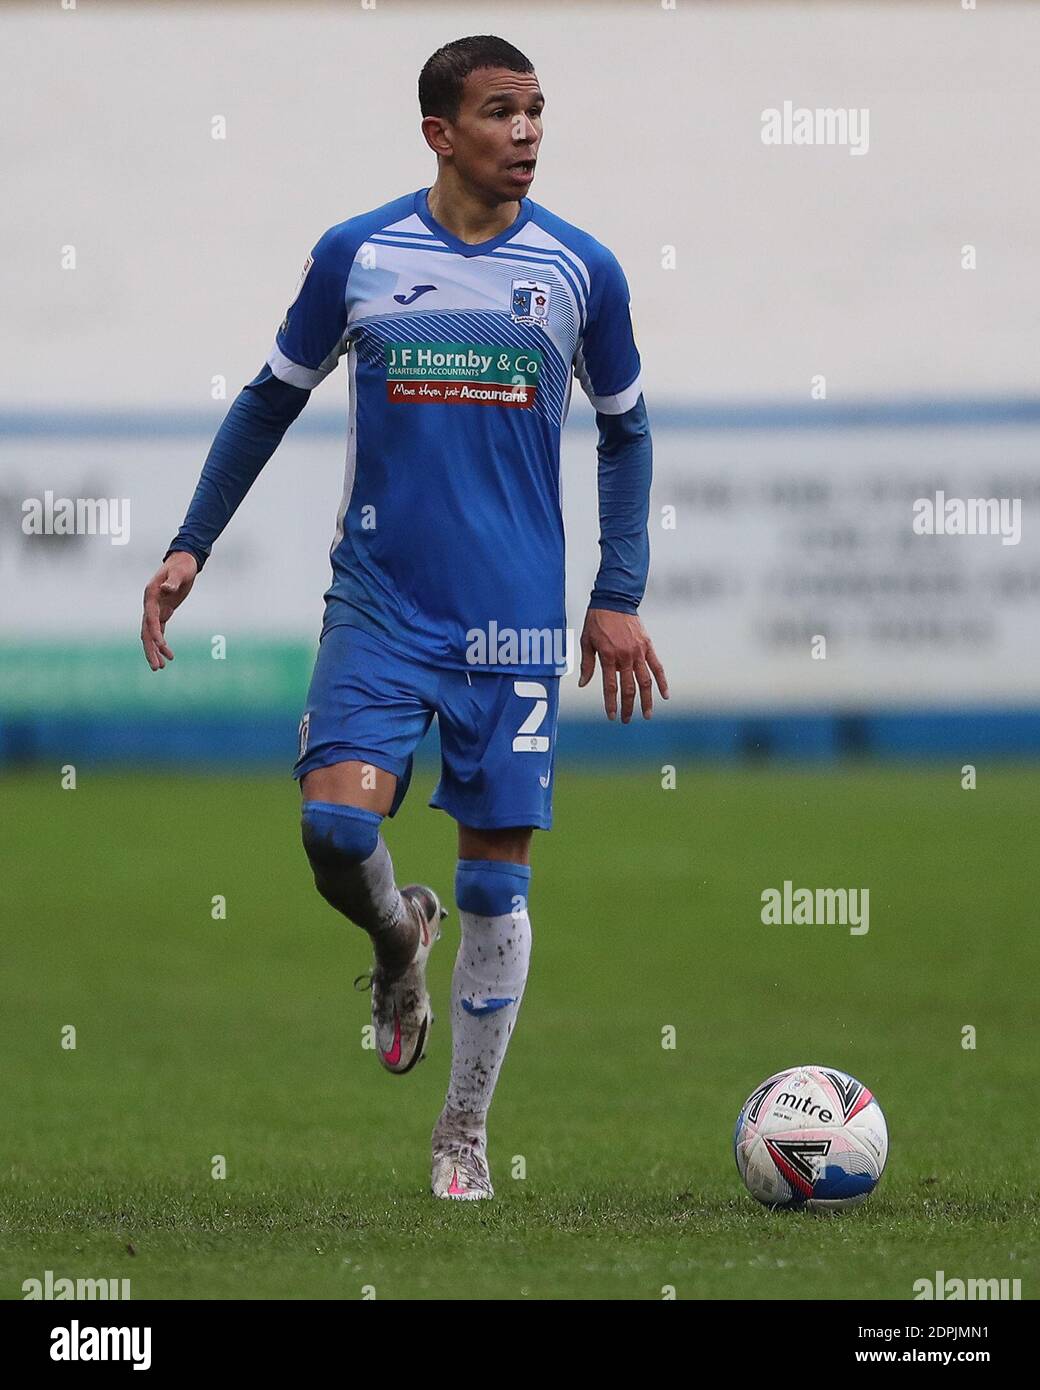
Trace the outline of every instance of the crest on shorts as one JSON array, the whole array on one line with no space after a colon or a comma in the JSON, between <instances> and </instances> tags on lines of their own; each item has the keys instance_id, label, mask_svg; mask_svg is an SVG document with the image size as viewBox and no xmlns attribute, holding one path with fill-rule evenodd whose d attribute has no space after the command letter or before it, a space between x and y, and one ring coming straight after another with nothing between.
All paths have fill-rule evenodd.
<instances>
[{"instance_id":1,"label":"crest on shorts","mask_svg":"<svg viewBox=\"0 0 1040 1390\"><path fill-rule=\"evenodd\" d=\"M306 711L300 722L299 729L299 758L302 759L306 752L309 738L309 724L310 712Z\"/></svg>"}]
</instances>

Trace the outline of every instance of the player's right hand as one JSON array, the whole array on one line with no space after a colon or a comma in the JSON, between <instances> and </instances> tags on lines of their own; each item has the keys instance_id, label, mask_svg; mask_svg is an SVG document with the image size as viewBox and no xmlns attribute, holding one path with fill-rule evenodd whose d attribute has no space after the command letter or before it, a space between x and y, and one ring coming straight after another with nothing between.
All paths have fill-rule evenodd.
<instances>
[{"instance_id":1,"label":"player's right hand","mask_svg":"<svg viewBox=\"0 0 1040 1390\"><path fill-rule=\"evenodd\" d=\"M144 607L141 631L141 639L145 656L152 670L163 669L167 660L173 661L175 655L165 641L165 625L175 610L189 594L198 571L198 565L194 556L185 552L175 552L161 565L144 590Z\"/></svg>"}]
</instances>

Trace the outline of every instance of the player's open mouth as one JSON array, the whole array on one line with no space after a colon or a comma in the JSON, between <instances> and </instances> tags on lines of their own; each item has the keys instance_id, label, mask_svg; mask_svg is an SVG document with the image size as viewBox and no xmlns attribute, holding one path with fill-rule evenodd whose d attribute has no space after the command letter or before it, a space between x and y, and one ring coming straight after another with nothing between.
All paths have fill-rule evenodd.
<instances>
[{"instance_id":1,"label":"player's open mouth","mask_svg":"<svg viewBox=\"0 0 1040 1390\"><path fill-rule=\"evenodd\" d=\"M528 181L533 177L535 166L535 160L529 160L525 161L519 161L509 167L509 172L513 177L522 181Z\"/></svg>"}]
</instances>

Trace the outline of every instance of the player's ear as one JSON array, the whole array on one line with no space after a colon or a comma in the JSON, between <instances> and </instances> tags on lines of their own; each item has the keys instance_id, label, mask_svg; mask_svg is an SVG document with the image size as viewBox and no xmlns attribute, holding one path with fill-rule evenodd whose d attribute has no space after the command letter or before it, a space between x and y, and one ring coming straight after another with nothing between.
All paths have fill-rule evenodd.
<instances>
[{"instance_id":1,"label":"player's ear","mask_svg":"<svg viewBox=\"0 0 1040 1390\"><path fill-rule=\"evenodd\" d=\"M453 152L453 144L450 136L448 124L441 117L427 116L421 121L421 131L430 149L440 157L449 157Z\"/></svg>"}]
</instances>

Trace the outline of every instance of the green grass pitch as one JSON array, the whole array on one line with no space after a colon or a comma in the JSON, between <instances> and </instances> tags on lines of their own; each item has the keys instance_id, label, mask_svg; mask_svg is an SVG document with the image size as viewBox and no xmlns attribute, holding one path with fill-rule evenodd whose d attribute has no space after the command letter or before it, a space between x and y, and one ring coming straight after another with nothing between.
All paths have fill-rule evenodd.
<instances>
[{"instance_id":1,"label":"green grass pitch","mask_svg":"<svg viewBox=\"0 0 1040 1390\"><path fill-rule=\"evenodd\" d=\"M458 928L454 906L430 969L436 1020L427 1060L406 1078L387 1076L361 1042L369 1001L349 983L369 962L367 940L316 896L298 837L298 792L288 776L173 776L163 772L97 773L80 766L77 790L61 791L58 770L3 778L2 1048L4 1087L0 1296L20 1299L23 1279L56 1276L130 1278L133 1298L399 1298L659 1299L670 1285L678 1298L909 1298L918 1277L1021 1278L1023 1299L1039 1290L1035 1117L1040 919L1037 889L1037 772L1028 768L980 768L978 791L961 790L959 767L808 771L679 769L677 788L663 791L657 773L560 771L554 832L536 836L531 907L535 943L528 991L491 1115L489 1154L498 1195L494 1203L438 1204L428 1194L429 1134L443 1098L449 1061L448 990ZM847 1069L875 1090L888 1119L892 1150L883 1183L864 1208L835 1218L768 1213L745 1194L732 1163L731 1131L743 1097L771 1071L808 1060ZM455 847L451 820L425 806L433 775L421 770L388 838L401 881L429 881L451 900ZM870 887L870 930L761 924L760 892L787 879L804 886ZM212 920L213 895L226 896L227 920ZM76 1027L75 1051L60 1046L64 1025ZM215 1154L226 1158L226 1179L210 1176ZM961 1046L967 1025L977 1029L975 1050Z\"/></svg>"}]
</instances>

